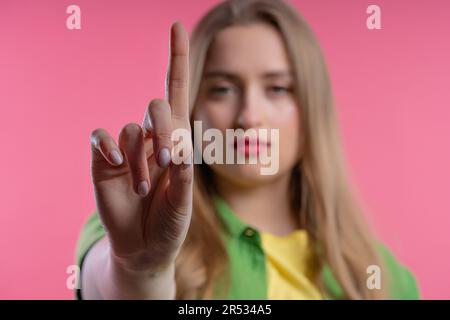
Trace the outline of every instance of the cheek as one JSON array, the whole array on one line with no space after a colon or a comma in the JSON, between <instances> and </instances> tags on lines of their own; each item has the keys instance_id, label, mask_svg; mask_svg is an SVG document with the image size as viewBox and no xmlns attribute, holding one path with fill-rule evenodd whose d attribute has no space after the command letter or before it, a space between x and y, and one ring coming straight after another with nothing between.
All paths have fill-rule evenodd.
<instances>
[{"instance_id":1,"label":"cheek","mask_svg":"<svg viewBox=\"0 0 450 320\"><path fill-rule=\"evenodd\" d=\"M303 143L303 131L301 125L301 120L300 109L296 104L291 104L286 106L273 115L272 126L274 128L279 128L280 165L284 164L288 166L292 165L299 160Z\"/></svg>"}]
</instances>

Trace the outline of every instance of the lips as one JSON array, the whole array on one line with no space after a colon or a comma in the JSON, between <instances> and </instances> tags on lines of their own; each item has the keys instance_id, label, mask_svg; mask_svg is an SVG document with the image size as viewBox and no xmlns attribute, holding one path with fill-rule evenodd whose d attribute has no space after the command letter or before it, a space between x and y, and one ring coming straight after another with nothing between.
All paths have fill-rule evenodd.
<instances>
[{"instance_id":1,"label":"lips","mask_svg":"<svg viewBox=\"0 0 450 320\"><path fill-rule=\"evenodd\" d=\"M270 147L270 142L268 142L261 140L257 137L242 137L240 138L235 138L234 143L234 149L238 152L243 153L246 157L251 156L257 156L260 154L261 150L266 149Z\"/></svg>"}]
</instances>

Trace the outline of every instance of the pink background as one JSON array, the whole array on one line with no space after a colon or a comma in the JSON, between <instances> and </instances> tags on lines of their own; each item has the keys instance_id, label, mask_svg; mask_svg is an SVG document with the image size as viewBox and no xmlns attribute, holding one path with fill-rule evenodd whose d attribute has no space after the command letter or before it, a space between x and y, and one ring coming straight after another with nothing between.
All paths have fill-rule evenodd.
<instances>
[{"instance_id":1,"label":"pink background","mask_svg":"<svg viewBox=\"0 0 450 320\"><path fill-rule=\"evenodd\" d=\"M82 224L95 207L89 172L90 151L89 134L95 127L105 127L114 135L128 122L140 122L147 103L153 98L163 96L164 76L168 53L168 30L172 21L179 20L190 30L198 18L217 1L196 0L132 1L48 1L3 1L0 5L0 131L2 153L0 159L0 298L54 299L72 299L72 292L66 288L66 269L73 261L75 243ZM316 31L326 55L334 87L344 141L354 179L366 204L367 214L379 236L416 275L424 298L450 298L450 124L450 61L449 21L450 1L377 0L369 1L300 0L293 1ZM371 31L366 28L366 9L369 4L378 4L382 11L382 30ZM81 7L82 30L66 29L66 7L74 3Z\"/></svg>"}]
</instances>

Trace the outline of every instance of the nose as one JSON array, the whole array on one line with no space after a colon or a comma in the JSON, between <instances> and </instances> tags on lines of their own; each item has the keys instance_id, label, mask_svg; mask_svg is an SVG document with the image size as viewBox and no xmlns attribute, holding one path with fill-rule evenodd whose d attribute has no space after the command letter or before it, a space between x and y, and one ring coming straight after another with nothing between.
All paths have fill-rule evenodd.
<instances>
[{"instance_id":1,"label":"nose","mask_svg":"<svg viewBox=\"0 0 450 320\"><path fill-rule=\"evenodd\" d=\"M244 92L241 99L241 104L237 118L236 122L237 126L245 130L251 128L257 128L262 126L263 110L262 106L263 102L260 94L255 89L251 90L249 89Z\"/></svg>"}]
</instances>

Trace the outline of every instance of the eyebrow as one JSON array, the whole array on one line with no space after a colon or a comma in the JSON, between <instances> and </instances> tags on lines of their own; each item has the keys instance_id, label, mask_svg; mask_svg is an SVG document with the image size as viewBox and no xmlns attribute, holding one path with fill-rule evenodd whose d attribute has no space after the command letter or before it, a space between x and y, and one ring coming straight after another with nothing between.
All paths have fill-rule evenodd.
<instances>
[{"instance_id":1,"label":"eyebrow","mask_svg":"<svg viewBox=\"0 0 450 320\"><path fill-rule=\"evenodd\" d=\"M240 79L241 78L237 75L233 73L225 71L219 70L211 70L213 71L209 71L204 74L204 78L210 78L219 77L224 78L235 81ZM277 71L279 70L275 71L270 71L266 72L261 75L264 78L289 78L293 77L293 76L292 72L283 70Z\"/></svg>"}]
</instances>

